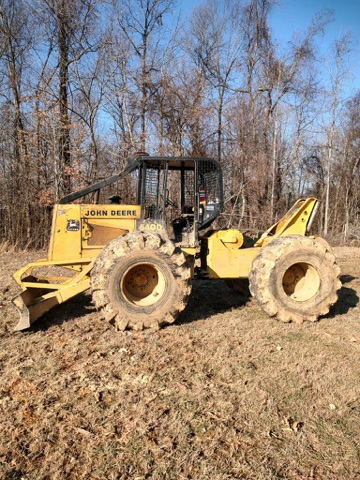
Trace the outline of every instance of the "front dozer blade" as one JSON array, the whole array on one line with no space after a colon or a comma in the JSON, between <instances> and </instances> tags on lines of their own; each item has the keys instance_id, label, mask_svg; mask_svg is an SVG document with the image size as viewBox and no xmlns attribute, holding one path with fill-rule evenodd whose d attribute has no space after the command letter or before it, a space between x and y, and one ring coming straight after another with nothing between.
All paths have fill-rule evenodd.
<instances>
[{"instance_id":1,"label":"front dozer blade","mask_svg":"<svg viewBox=\"0 0 360 480\"><path fill-rule=\"evenodd\" d=\"M33 322L34 322L53 307L59 304L57 296L56 297L57 292L52 292L43 296L39 296L39 291L28 289L15 297L11 301L12 303L20 313L20 319L13 331L20 331L29 328Z\"/></svg>"},{"instance_id":2,"label":"front dozer blade","mask_svg":"<svg viewBox=\"0 0 360 480\"><path fill-rule=\"evenodd\" d=\"M20 313L20 319L14 330L19 331L29 328L32 324L44 314L54 307L87 290L90 286L90 278L89 273L92 267L92 260L88 259L76 260L70 263L69 261L59 262L47 261L46 259L42 259L27 265L14 274L14 278L22 289L23 292L14 297L11 301L14 306ZM44 268L53 266L69 268L75 273L71 276L61 276L45 275L38 276L32 273L35 268L40 267Z\"/></svg>"}]
</instances>

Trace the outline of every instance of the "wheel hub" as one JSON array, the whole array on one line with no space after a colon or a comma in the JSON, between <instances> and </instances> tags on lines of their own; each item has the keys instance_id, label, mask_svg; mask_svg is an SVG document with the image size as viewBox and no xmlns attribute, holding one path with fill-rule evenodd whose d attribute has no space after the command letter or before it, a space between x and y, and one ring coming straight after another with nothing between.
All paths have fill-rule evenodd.
<instances>
[{"instance_id":1,"label":"wheel hub","mask_svg":"<svg viewBox=\"0 0 360 480\"><path fill-rule=\"evenodd\" d=\"M161 298L165 291L165 278L161 271L156 265L150 264L138 264L128 269L120 283L120 288L127 301L138 306L150 306L157 302Z\"/></svg>"},{"instance_id":2,"label":"wheel hub","mask_svg":"<svg viewBox=\"0 0 360 480\"><path fill-rule=\"evenodd\" d=\"M135 270L129 274L128 284L129 284L131 289L138 290L138 291L146 289L154 278L149 271L143 269Z\"/></svg>"},{"instance_id":3,"label":"wheel hub","mask_svg":"<svg viewBox=\"0 0 360 480\"><path fill-rule=\"evenodd\" d=\"M316 269L312 265L305 263L297 263L292 265L285 271L282 282L284 292L291 298L296 301L301 302L306 301L313 297L318 292L320 285L320 277Z\"/></svg>"}]
</instances>

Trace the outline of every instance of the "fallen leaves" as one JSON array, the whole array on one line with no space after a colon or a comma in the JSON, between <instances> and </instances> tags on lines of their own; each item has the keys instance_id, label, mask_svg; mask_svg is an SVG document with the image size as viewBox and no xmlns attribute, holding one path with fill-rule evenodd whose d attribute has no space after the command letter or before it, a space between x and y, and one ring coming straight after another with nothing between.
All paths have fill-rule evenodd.
<instances>
[{"instance_id":1,"label":"fallen leaves","mask_svg":"<svg viewBox=\"0 0 360 480\"><path fill-rule=\"evenodd\" d=\"M284 419L286 426L283 430L287 430L297 433L301 431L304 425L305 424L301 421L294 420L292 417L287 417Z\"/></svg>"},{"instance_id":2,"label":"fallen leaves","mask_svg":"<svg viewBox=\"0 0 360 480\"><path fill-rule=\"evenodd\" d=\"M360 337L351 337L350 340L350 342L355 343L359 343L360 345Z\"/></svg>"}]
</instances>

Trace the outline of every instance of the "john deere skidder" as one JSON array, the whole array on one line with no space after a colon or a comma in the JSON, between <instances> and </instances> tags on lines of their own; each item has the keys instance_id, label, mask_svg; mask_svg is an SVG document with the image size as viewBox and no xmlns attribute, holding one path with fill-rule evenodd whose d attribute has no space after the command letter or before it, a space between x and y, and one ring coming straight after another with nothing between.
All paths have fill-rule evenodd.
<instances>
[{"instance_id":1,"label":"john deere skidder","mask_svg":"<svg viewBox=\"0 0 360 480\"><path fill-rule=\"evenodd\" d=\"M252 296L269 315L285 322L315 321L321 315L326 314L337 299L337 291L340 287L338 267L331 249L323 239L308 236L318 203L315 198L300 199L281 220L274 224L257 239L251 239L237 229L211 230L210 226L223 210L223 185L220 164L213 159L182 157L152 157L143 153L129 158L123 172L62 198L54 207L52 229L48 257L29 264L15 273L14 277L23 291L12 300L20 312L20 320L14 330L24 330L51 308L90 288L94 304L103 317L121 330L128 329L156 328L173 322L185 307L191 290L191 281L196 275L212 279L224 279L229 286L239 291L248 284ZM109 186L114 187L116 195L102 199ZM134 197L132 201L119 199L126 194ZM68 274L52 274L59 267Z\"/></svg>"}]
</instances>

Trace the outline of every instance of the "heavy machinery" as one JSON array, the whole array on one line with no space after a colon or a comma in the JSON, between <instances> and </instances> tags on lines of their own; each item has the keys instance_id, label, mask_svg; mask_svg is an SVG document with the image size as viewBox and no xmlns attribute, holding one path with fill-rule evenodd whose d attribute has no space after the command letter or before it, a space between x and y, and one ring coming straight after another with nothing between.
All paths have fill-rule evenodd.
<instances>
[{"instance_id":1,"label":"heavy machinery","mask_svg":"<svg viewBox=\"0 0 360 480\"><path fill-rule=\"evenodd\" d=\"M223 210L223 185L221 168L218 162L209 158L177 157L158 157L140 153L129 158L124 171L67 196L54 206L52 228L48 258L28 264L13 275L23 292L11 300L20 312L20 320L14 330L24 330L51 308L90 288L93 301L103 318L112 323L120 330L131 329L156 328L173 322L185 307L193 278L224 279L231 288L241 291L248 285L252 295L266 313L284 322L314 321L329 311L330 306L336 302L340 271L330 247L322 238L308 236L318 203L315 198L299 199L284 217L255 239L233 228L213 230L209 227ZM121 196L122 182L126 182L127 190L134 201L120 201L120 197L115 195L103 202L102 195L115 185ZM59 267L68 274L53 274Z\"/></svg>"}]
</instances>

